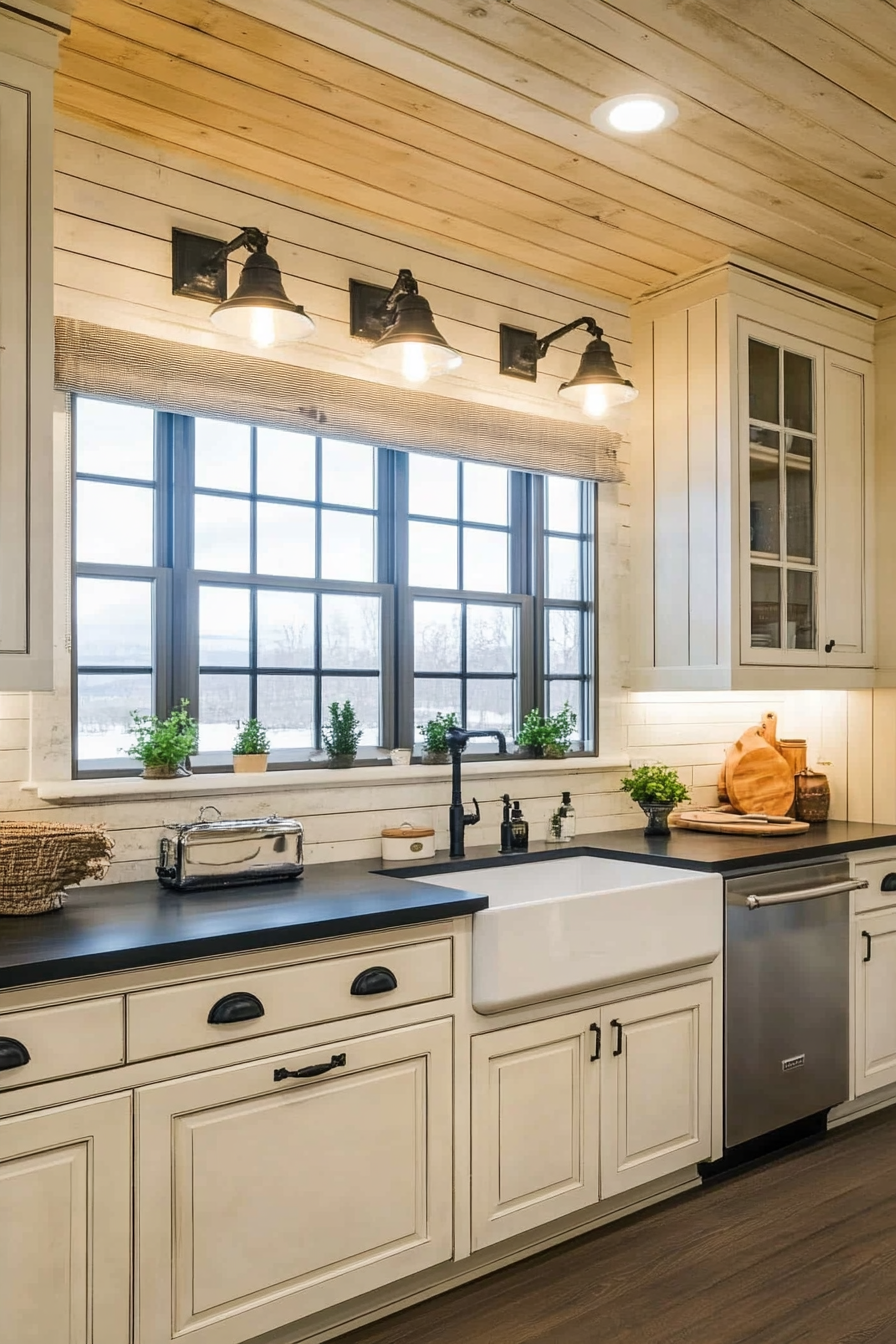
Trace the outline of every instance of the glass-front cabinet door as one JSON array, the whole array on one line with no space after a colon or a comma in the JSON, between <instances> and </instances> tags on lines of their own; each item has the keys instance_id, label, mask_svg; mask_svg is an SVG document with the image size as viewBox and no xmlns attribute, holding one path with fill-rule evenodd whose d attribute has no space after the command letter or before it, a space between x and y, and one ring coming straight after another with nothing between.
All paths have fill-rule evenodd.
<instances>
[{"instance_id":1,"label":"glass-front cabinet door","mask_svg":"<svg viewBox=\"0 0 896 1344\"><path fill-rule=\"evenodd\" d=\"M740 346L740 398L743 453L741 480L746 498L743 584L745 588L743 635L744 662L806 664L819 662L818 457L820 406L819 376L824 367L822 349L743 323Z\"/></svg>"}]
</instances>

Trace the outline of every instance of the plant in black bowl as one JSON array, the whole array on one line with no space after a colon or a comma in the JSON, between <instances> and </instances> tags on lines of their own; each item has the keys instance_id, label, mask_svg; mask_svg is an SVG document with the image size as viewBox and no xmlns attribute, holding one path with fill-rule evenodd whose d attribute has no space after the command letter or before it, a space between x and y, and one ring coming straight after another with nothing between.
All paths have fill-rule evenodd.
<instances>
[{"instance_id":1,"label":"plant in black bowl","mask_svg":"<svg viewBox=\"0 0 896 1344\"><path fill-rule=\"evenodd\" d=\"M670 813L676 805L689 799L689 792L673 768L658 764L637 766L621 783L621 788L630 795L633 801L638 802L649 820L644 833L648 836L666 836L670 834L668 819Z\"/></svg>"},{"instance_id":2,"label":"plant in black bowl","mask_svg":"<svg viewBox=\"0 0 896 1344\"><path fill-rule=\"evenodd\" d=\"M517 745L525 750L527 755L534 757L563 758L569 750L577 722L577 716L567 701L555 715L544 717L538 708L533 708L525 717L516 738Z\"/></svg>"}]
</instances>

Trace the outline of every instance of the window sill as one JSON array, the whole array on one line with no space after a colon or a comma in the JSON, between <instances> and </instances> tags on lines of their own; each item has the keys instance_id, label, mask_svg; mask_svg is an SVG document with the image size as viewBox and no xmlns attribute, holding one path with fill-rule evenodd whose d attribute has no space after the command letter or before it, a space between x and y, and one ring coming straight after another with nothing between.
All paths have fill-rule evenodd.
<instances>
[{"instance_id":1,"label":"window sill","mask_svg":"<svg viewBox=\"0 0 896 1344\"><path fill-rule=\"evenodd\" d=\"M393 786L451 779L451 765L415 765L405 766L357 766L346 769L281 770L258 774L205 773L176 780L145 780L135 777L65 781L27 782L20 786L23 791L35 793L41 801L55 804L128 801L132 800L191 797L198 800L230 795L281 792L301 792L308 789ZM508 773L514 776L579 775L595 772L628 769L630 762L627 756L575 756L558 760L478 761L464 762L464 779L506 778Z\"/></svg>"}]
</instances>

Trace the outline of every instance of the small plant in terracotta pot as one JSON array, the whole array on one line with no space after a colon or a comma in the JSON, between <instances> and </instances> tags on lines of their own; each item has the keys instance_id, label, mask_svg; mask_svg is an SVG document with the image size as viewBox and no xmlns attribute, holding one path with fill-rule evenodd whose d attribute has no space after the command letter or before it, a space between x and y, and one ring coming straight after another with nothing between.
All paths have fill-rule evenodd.
<instances>
[{"instance_id":1,"label":"small plant in terracotta pot","mask_svg":"<svg viewBox=\"0 0 896 1344\"><path fill-rule=\"evenodd\" d=\"M423 764L447 764L450 760L446 735L449 728L459 726L455 712L439 713L417 729L423 733L424 744L422 758Z\"/></svg>"},{"instance_id":2,"label":"small plant in terracotta pot","mask_svg":"<svg viewBox=\"0 0 896 1344\"><path fill-rule=\"evenodd\" d=\"M660 764L656 765L642 765L621 781L621 788L630 795L633 801L638 802L648 819L644 834L648 836L668 836L670 832L668 821L669 814L677 804L688 800L690 795L674 769Z\"/></svg>"},{"instance_id":3,"label":"small plant in terracotta pot","mask_svg":"<svg viewBox=\"0 0 896 1344\"><path fill-rule=\"evenodd\" d=\"M173 710L165 720L161 720L155 715L141 715L135 712L131 714L132 726L130 730L136 740L127 753L143 763L143 779L170 779L190 775L185 763L188 757L196 751L198 743L198 724L189 714L189 700L183 698L178 707Z\"/></svg>"},{"instance_id":4,"label":"small plant in terracotta pot","mask_svg":"<svg viewBox=\"0 0 896 1344\"><path fill-rule=\"evenodd\" d=\"M249 718L245 723L238 721L238 735L233 747L233 768L235 773L264 772L267 767L270 744L266 731L257 718Z\"/></svg>"},{"instance_id":5,"label":"small plant in terracotta pot","mask_svg":"<svg viewBox=\"0 0 896 1344\"><path fill-rule=\"evenodd\" d=\"M348 768L353 764L362 735L362 729L356 711L348 699L341 707L336 701L328 706L328 724L322 731L323 744L329 758L328 763L331 768Z\"/></svg>"}]
</instances>

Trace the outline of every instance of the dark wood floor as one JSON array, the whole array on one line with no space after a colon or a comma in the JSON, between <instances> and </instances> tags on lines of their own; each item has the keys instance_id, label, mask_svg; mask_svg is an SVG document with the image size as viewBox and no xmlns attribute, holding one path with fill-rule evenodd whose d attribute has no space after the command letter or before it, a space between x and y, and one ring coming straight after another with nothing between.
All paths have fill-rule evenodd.
<instances>
[{"instance_id":1,"label":"dark wood floor","mask_svg":"<svg viewBox=\"0 0 896 1344\"><path fill-rule=\"evenodd\" d=\"M794 1344L896 1344L896 1107L840 1129L813 1146L652 1209L343 1337L341 1344Z\"/></svg>"}]
</instances>

